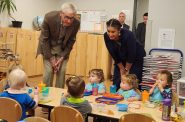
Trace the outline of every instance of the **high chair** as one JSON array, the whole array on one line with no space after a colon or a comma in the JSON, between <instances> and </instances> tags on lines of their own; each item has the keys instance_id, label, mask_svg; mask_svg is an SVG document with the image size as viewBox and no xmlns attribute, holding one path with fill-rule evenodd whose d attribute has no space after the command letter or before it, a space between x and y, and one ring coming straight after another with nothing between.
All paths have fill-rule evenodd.
<instances>
[{"instance_id":1,"label":"high chair","mask_svg":"<svg viewBox=\"0 0 185 122\"><path fill-rule=\"evenodd\" d=\"M67 106L57 106L59 107L54 107L51 112L51 122L82 122L84 121L81 113L77 110L71 107Z\"/></svg>"},{"instance_id":2,"label":"high chair","mask_svg":"<svg viewBox=\"0 0 185 122\"><path fill-rule=\"evenodd\" d=\"M50 121L44 118L40 117L29 117L23 120L26 122L50 122Z\"/></svg>"},{"instance_id":3,"label":"high chair","mask_svg":"<svg viewBox=\"0 0 185 122\"><path fill-rule=\"evenodd\" d=\"M143 114L131 113L130 114L126 114L121 117L119 121L120 122L138 122L136 121L143 122L157 122L152 118Z\"/></svg>"},{"instance_id":4,"label":"high chair","mask_svg":"<svg viewBox=\"0 0 185 122\"><path fill-rule=\"evenodd\" d=\"M8 121L9 122L16 122L21 118L22 114L22 109L20 105L17 101L14 100L9 98L1 97L0 100L0 118Z\"/></svg>"}]
</instances>

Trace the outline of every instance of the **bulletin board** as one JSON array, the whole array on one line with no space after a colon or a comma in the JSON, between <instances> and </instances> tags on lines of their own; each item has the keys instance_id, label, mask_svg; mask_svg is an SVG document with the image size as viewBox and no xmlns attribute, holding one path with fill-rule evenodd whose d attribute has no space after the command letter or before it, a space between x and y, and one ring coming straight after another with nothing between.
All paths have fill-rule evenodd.
<instances>
[{"instance_id":1,"label":"bulletin board","mask_svg":"<svg viewBox=\"0 0 185 122\"><path fill-rule=\"evenodd\" d=\"M80 31L83 32L88 32L103 33L105 30L105 24L107 17L107 15L105 11L103 10L81 10L77 11L77 17L80 21L81 22L80 27Z\"/></svg>"}]
</instances>

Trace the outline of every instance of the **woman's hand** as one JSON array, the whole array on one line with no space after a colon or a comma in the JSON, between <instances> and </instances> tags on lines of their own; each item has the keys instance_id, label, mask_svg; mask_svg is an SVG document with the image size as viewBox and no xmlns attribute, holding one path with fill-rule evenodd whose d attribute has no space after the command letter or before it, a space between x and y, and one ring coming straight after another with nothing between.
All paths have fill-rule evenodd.
<instances>
[{"instance_id":1,"label":"woman's hand","mask_svg":"<svg viewBox=\"0 0 185 122\"><path fill-rule=\"evenodd\" d=\"M121 77L122 75L126 75L126 71L124 69L120 69L120 73Z\"/></svg>"},{"instance_id":2,"label":"woman's hand","mask_svg":"<svg viewBox=\"0 0 185 122\"><path fill-rule=\"evenodd\" d=\"M125 69L120 69L120 75L128 75L129 74L129 70Z\"/></svg>"}]
</instances>

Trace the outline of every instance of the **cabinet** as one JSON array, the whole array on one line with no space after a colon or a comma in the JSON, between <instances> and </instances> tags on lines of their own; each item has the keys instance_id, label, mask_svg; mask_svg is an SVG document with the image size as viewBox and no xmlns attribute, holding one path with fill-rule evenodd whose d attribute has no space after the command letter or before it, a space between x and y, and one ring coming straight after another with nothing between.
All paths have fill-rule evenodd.
<instances>
[{"instance_id":1,"label":"cabinet","mask_svg":"<svg viewBox=\"0 0 185 122\"><path fill-rule=\"evenodd\" d=\"M12 59L16 58L14 56L16 49L16 39L17 29L4 28L0 28L0 74L4 74L5 77L6 75L6 73L9 68L9 66L13 65L16 62Z\"/></svg>"},{"instance_id":2,"label":"cabinet","mask_svg":"<svg viewBox=\"0 0 185 122\"><path fill-rule=\"evenodd\" d=\"M70 57L67 66L66 74L73 75L84 76L88 76L88 74L89 70L95 68L99 68L103 69L105 76L105 78L108 78L110 74L110 69L111 65L110 60L111 60L108 52L105 46L104 42L103 35L94 34L78 32L76 37L77 39L70 54ZM20 59L20 64L22 65L28 76L42 75L43 73L43 64L42 57L40 54L36 59L36 54L39 40L40 32L38 31L22 29L12 28L0 28L0 43L10 43L14 44L9 46L15 53L19 55Z\"/></svg>"},{"instance_id":3,"label":"cabinet","mask_svg":"<svg viewBox=\"0 0 185 122\"><path fill-rule=\"evenodd\" d=\"M108 52L104 43L104 40L103 35L94 34L86 33L79 32L77 35L77 39L70 55L69 60L67 65L67 69L66 74L71 75L85 76L86 77L88 76L89 70L96 68L100 68L103 69L105 77L106 80L110 75L111 60Z\"/></svg>"},{"instance_id":4,"label":"cabinet","mask_svg":"<svg viewBox=\"0 0 185 122\"><path fill-rule=\"evenodd\" d=\"M36 60L36 53L38 42L38 38L40 34L40 32L36 31L23 29L11 28L0 28L0 41L1 49L9 49L13 51L13 53L19 55L20 64L22 65L24 69L28 76L40 75L43 74L43 69L42 58L40 57L39 56ZM1 59L1 61L2 63L3 61L5 65L4 65L1 63L0 71L1 72L6 72L9 66L12 62L7 61L9 60ZM2 64L3 66L2 68Z\"/></svg>"},{"instance_id":5,"label":"cabinet","mask_svg":"<svg viewBox=\"0 0 185 122\"><path fill-rule=\"evenodd\" d=\"M21 65L23 65L24 69L26 72L28 76L32 76L39 75L43 74L43 66L42 57L40 56L36 58L37 47L38 45L39 40L38 40L40 33L41 32L30 30L18 29L17 37L16 52L19 56L21 61Z\"/></svg>"}]
</instances>

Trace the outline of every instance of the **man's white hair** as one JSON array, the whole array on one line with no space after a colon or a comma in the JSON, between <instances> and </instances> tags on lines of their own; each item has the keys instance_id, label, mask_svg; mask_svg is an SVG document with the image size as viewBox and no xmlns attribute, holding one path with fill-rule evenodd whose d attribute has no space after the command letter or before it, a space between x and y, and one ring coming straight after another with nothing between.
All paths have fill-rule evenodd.
<instances>
[{"instance_id":1,"label":"man's white hair","mask_svg":"<svg viewBox=\"0 0 185 122\"><path fill-rule=\"evenodd\" d=\"M118 14L124 14L124 15L126 19L126 14L124 10L123 10Z\"/></svg>"},{"instance_id":2,"label":"man's white hair","mask_svg":"<svg viewBox=\"0 0 185 122\"><path fill-rule=\"evenodd\" d=\"M25 72L23 70L19 69L15 69L11 71L8 77L9 81L10 88L11 87L16 86L18 83L25 82L27 78L27 76Z\"/></svg>"},{"instance_id":3,"label":"man's white hair","mask_svg":"<svg viewBox=\"0 0 185 122\"><path fill-rule=\"evenodd\" d=\"M76 14L77 9L76 11L76 6L71 3L64 3L63 5L62 3L61 10L63 13L75 13Z\"/></svg>"}]
</instances>

